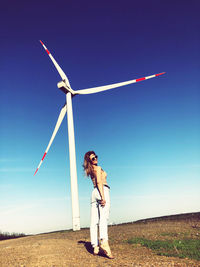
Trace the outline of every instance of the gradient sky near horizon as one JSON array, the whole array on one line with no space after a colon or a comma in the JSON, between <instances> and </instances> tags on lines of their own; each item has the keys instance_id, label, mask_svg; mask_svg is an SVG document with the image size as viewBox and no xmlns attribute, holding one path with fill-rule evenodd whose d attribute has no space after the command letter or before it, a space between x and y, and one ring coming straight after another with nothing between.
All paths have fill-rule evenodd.
<instances>
[{"instance_id":1,"label":"gradient sky near horizon","mask_svg":"<svg viewBox=\"0 0 200 267\"><path fill-rule=\"evenodd\" d=\"M67 121L65 118L53 143L37 175L33 175L43 155L52 133L60 111L65 102L65 95L57 89L57 84L61 79L39 41L41 39L55 58L68 77L74 90L104 85L138 78L162 72L167 74L149 80L101 93L74 97L73 105L81 223L81 227L89 226L90 214L90 198L92 187L91 181L84 177L82 167L84 153L93 149L99 157L99 164L108 174L108 183L111 187L111 204L110 223L128 222L146 218L182 213L200 211L200 86L199 80L200 62L200 22L199 18L200 4L199 0L147 1L120 1L63 1L52 1L5 1L1 3L0 18L1 29L0 56L0 197L0 231L31 233L39 233L73 228L72 227Z\"/></svg>"}]
</instances>

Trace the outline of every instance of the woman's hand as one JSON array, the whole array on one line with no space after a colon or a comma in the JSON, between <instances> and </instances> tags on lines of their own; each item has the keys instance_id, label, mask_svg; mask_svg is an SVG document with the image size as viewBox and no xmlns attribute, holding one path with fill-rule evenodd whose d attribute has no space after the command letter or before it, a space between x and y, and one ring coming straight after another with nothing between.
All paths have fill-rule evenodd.
<instances>
[{"instance_id":1,"label":"woman's hand","mask_svg":"<svg viewBox=\"0 0 200 267\"><path fill-rule=\"evenodd\" d=\"M106 203L106 200L105 199L101 199L101 206L104 207Z\"/></svg>"}]
</instances>

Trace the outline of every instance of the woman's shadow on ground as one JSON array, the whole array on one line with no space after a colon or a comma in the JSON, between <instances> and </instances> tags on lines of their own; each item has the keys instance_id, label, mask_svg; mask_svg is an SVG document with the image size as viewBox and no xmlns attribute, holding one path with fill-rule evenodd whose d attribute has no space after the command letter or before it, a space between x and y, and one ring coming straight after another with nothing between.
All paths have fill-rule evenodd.
<instances>
[{"instance_id":1,"label":"woman's shadow on ground","mask_svg":"<svg viewBox=\"0 0 200 267\"><path fill-rule=\"evenodd\" d=\"M80 240L79 239L78 244L84 244L85 247L88 252L89 253L93 255L93 247L92 247L90 242L82 241L84 240ZM105 257L107 257L100 251L98 255L98 256Z\"/></svg>"}]
</instances>

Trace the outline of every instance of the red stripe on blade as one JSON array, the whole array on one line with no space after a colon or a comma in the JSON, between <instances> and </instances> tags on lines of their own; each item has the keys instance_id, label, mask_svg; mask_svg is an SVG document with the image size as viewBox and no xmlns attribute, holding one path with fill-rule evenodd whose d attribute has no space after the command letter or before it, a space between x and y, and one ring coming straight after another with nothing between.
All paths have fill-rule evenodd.
<instances>
[{"instance_id":1,"label":"red stripe on blade","mask_svg":"<svg viewBox=\"0 0 200 267\"><path fill-rule=\"evenodd\" d=\"M40 43L44 46L43 42L40 40Z\"/></svg>"},{"instance_id":2,"label":"red stripe on blade","mask_svg":"<svg viewBox=\"0 0 200 267\"><path fill-rule=\"evenodd\" d=\"M46 49L47 54L49 55L50 53L48 49Z\"/></svg>"},{"instance_id":3,"label":"red stripe on blade","mask_svg":"<svg viewBox=\"0 0 200 267\"><path fill-rule=\"evenodd\" d=\"M136 82L142 81L146 79L145 77L137 79L136 78Z\"/></svg>"},{"instance_id":4,"label":"red stripe on blade","mask_svg":"<svg viewBox=\"0 0 200 267\"><path fill-rule=\"evenodd\" d=\"M37 168L34 174L35 177L36 172L37 174L38 169L39 168Z\"/></svg>"},{"instance_id":5,"label":"red stripe on blade","mask_svg":"<svg viewBox=\"0 0 200 267\"><path fill-rule=\"evenodd\" d=\"M47 153L45 152L43 156L42 161L43 161Z\"/></svg>"},{"instance_id":6,"label":"red stripe on blade","mask_svg":"<svg viewBox=\"0 0 200 267\"><path fill-rule=\"evenodd\" d=\"M159 76L165 74L167 72L162 72L164 73L155 74L155 76Z\"/></svg>"}]
</instances>

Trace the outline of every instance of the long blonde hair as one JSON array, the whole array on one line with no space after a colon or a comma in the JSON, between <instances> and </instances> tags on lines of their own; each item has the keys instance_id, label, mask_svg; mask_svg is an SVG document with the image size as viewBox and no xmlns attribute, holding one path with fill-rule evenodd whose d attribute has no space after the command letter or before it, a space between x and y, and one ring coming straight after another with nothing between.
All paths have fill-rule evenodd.
<instances>
[{"instance_id":1,"label":"long blonde hair","mask_svg":"<svg viewBox=\"0 0 200 267\"><path fill-rule=\"evenodd\" d=\"M85 153L83 166L85 174L87 175L85 176L90 176L91 178L95 176L95 175L92 163L91 162L90 155L92 154L96 155L94 151L87 151L89 152Z\"/></svg>"}]
</instances>

